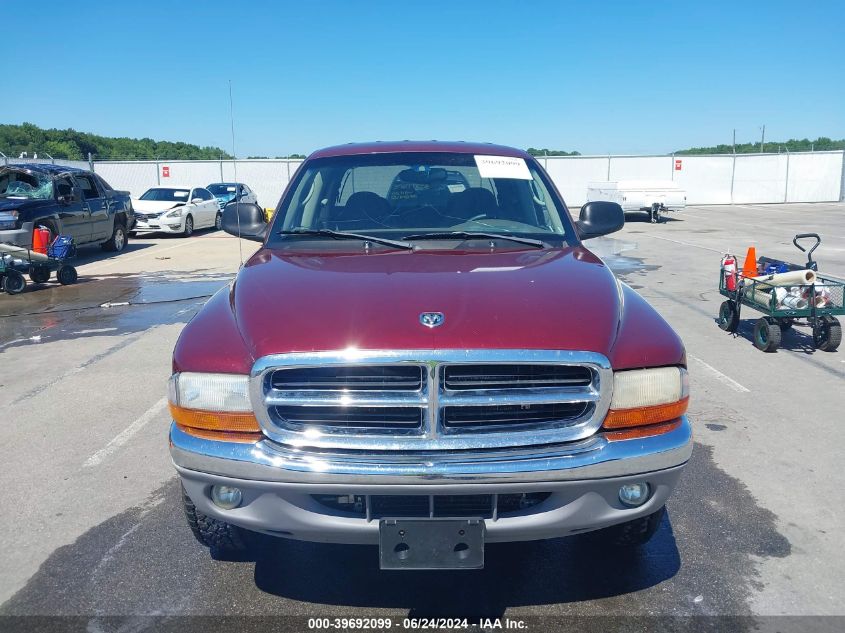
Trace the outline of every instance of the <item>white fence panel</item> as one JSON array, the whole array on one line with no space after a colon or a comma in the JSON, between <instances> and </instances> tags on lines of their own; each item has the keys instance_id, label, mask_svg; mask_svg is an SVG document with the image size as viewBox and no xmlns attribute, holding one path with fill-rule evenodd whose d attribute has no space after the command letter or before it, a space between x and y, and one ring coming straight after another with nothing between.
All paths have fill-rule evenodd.
<instances>
[{"instance_id":1,"label":"white fence panel","mask_svg":"<svg viewBox=\"0 0 845 633\"><path fill-rule=\"evenodd\" d=\"M673 164L671 156L645 157L612 157L610 161L610 176L609 180L614 181L631 179L636 180L673 180Z\"/></svg>"},{"instance_id":2,"label":"white fence panel","mask_svg":"<svg viewBox=\"0 0 845 633\"><path fill-rule=\"evenodd\" d=\"M608 157L549 157L539 159L563 197L567 205L573 209L586 203L587 183L595 181L607 181L608 169Z\"/></svg>"},{"instance_id":3,"label":"white fence panel","mask_svg":"<svg viewBox=\"0 0 845 633\"><path fill-rule=\"evenodd\" d=\"M829 153L799 154L790 154L789 159L789 174L786 201L791 202L815 202L840 200L841 177L843 172L843 152L830 152Z\"/></svg>"},{"instance_id":4,"label":"white fence panel","mask_svg":"<svg viewBox=\"0 0 845 633\"><path fill-rule=\"evenodd\" d=\"M296 160L238 160L237 165L237 180L246 184L254 190L257 196L259 205L266 208L275 208L290 179L295 173L302 161ZM232 161L223 161L224 180L235 181L234 165Z\"/></svg>"},{"instance_id":5,"label":"white fence panel","mask_svg":"<svg viewBox=\"0 0 845 633\"><path fill-rule=\"evenodd\" d=\"M540 157L539 162L544 166L568 205L575 210L585 202L588 182L627 179L660 180L673 179L686 190L688 204L770 203L795 202L824 202L841 200L843 191L843 151L830 152L758 155L679 156L682 169L675 171L672 156L614 157L597 156L575 157ZM100 174L115 188L128 190L137 198L147 189L156 185L203 186L213 182L235 180L233 161L115 161L95 163L95 171ZM238 160L237 179L249 185L256 193L261 207L275 207L288 183L303 161L297 160ZM89 165L83 161L55 161L85 168ZM163 177L164 167L168 167L169 177ZM733 171L733 196L731 191Z\"/></svg>"},{"instance_id":6,"label":"white fence panel","mask_svg":"<svg viewBox=\"0 0 845 633\"><path fill-rule=\"evenodd\" d=\"M128 161L124 162L109 162L95 163L94 168L95 172L105 179L113 188L120 190L127 190L133 198L137 198L149 188L157 185L157 177L156 164L152 162Z\"/></svg>"},{"instance_id":7,"label":"white fence panel","mask_svg":"<svg viewBox=\"0 0 845 633\"><path fill-rule=\"evenodd\" d=\"M731 204L731 176L733 161L733 156L682 156L681 170L674 172L674 181L681 187L685 189L688 204Z\"/></svg>"},{"instance_id":8,"label":"white fence panel","mask_svg":"<svg viewBox=\"0 0 845 633\"><path fill-rule=\"evenodd\" d=\"M755 156L737 155L734 182L733 203L780 203L784 201L786 182L786 154L762 155Z\"/></svg>"}]
</instances>

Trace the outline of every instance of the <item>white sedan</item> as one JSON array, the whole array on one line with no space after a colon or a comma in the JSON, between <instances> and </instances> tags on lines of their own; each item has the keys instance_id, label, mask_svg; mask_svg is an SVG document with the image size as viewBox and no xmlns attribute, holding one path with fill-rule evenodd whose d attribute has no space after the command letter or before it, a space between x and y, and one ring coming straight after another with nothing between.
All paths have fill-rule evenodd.
<instances>
[{"instance_id":1,"label":"white sedan","mask_svg":"<svg viewBox=\"0 0 845 633\"><path fill-rule=\"evenodd\" d=\"M148 189L140 198L132 200L136 221L133 231L137 233L159 233L179 234L188 238L196 229L207 228L221 228L222 214L216 198L205 188L175 187L156 187Z\"/></svg>"}]
</instances>

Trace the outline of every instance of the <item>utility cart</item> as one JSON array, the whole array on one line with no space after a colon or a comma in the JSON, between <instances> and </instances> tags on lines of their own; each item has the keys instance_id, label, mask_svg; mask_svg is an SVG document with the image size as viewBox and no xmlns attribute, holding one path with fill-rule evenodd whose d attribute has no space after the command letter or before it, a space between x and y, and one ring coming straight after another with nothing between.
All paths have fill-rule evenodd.
<instances>
[{"instance_id":1,"label":"utility cart","mask_svg":"<svg viewBox=\"0 0 845 633\"><path fill-rule=\"evenodd\" d=\"M22 246L0 242L0 287L10 295L22 293L27 283L23 273L28 274L33 283L41 284L49 281L52 272L56 271L56 280L63 285L75 284L78 278L77 270L66 261L75 255L76 249L72 238L60 235L52 243L45 254Z\"/></svg>"},{"instance_id":2,"label":"utility cart","mask_svg":"<svg viewBox=\"0 0 845 633\"><path fill-rule=\"evenodd\" d=\"M780 345L783 333L797 324L809 326L812 330L814 347L823 351L836 351L841 341L841 325L835 315L845 315L845 281L819 274L812 254L822 241L817 233L797 234L792 241L798 249L807 253L807 263L803 266L762 257L756 262L758 269L755 276L724 270L720 271L719 293L727 298L720 307L717 323L721 329L733 333L738 329L742 305L762 313L764 316L755 322L753 333L753 344L764 352L775 352ZM799 241L814 238L815 244L807 250Z\"/></svg>"}]
</instances>

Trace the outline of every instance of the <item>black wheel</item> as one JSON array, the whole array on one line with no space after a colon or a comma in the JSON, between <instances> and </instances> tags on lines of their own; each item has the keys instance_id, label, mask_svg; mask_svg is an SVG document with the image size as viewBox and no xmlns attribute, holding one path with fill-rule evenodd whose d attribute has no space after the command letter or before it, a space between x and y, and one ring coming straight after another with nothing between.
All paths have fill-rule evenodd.
<instances>
[{"instance_id":1,"label":"black wheel","mask_svg":"<svg viewBox=\"0 0 845 633\"><path fill-rule=\"evenodd\" d=\"M624 523L585 534L596 544L609 545L616 547L633 547L645 544L652 538L658 529L665 513L665 505L653 513Z\"/></svg>"},{"instance_id":2,"label":"black wheel","mask_svg":"<svg viewBox=\"0 0 845 633\"><path fill-rule=\"evenodd\" d=\"M824 316L819 325L819 340L817 346L818 350L830 352L836 351L841 342L841 324L835 317L829 316Z\"/></svg>"},{"instance_id":3,"label":"black wheel","mask_svg":"<svg viewBox=\"0 0 845 633\"><path fill-rule=\"evenodd\" d=\"M117 219L115 219L112 235L109 240L102 244L102 248L107 251L116 252L122 251L125 247L128 241L128 237L125 225Z\"/></svg>"},{"instance_id":4,"label":"black wheel","mask_svg":"<svg viewBox=\"0 0 845 633\"><path fill-rule=\"evenodd\" d=\"M782 333L792 329L795 320L787 318L782 318L784 319L779 319L778 323Z\"/></svg>"},{"instance_id":5,"label":"black wheel","mask_svg":"<svg viewBox=\"0 0 845 633\"><path fill-rule=\"evenodd\" d=\"M78 276L77 270L72 265L62 265L57 271L56 277L60 284L65 285L70 285L76 283Z\"/></svg>"},{"instance_id":6,"label":"black wheel","mask_svg":"<svg viewBox=\"0 0 845 633\"><path fill-rule=\"evenodd\" d=\"M189 237L193 234L194 230L194 222L192 216L188 215L185 220L185 223L183 231L183 237Z\"/></svg>"},{"instance_id":7,"label":"black wheel","mask_svg":"<svg viewBox=\"0 0 845 633\"><path fill-rule=\"evenodd\" d=\"M25 277L18 271L9 269L5 271L2 283L3 290L10 295L19 294L25 289L27 283Z\"/></svg>"},{"instance_id":8,"label":"black wheel","mask_svg":"<svg viewBox=\"0 0 845 633\"><path fill-rule=\"evenodd\" d=\"M779 325L776 320L764 317L755 322L753 334L753 341L755 346L759 349L765 352L773 352L777 350L781 342L781 330Z\"/></svg>"},{"instance_id":9,"label":"black wheel","mask_svg":"<svg viewBox=\"0 0 845 633\"><path fill-rule=\"evenodd\" d=\"M733 333L737 331L739 323L739 315L735 303L729 300L723 302L720 306L717 322L720 328L725 331Z\"/></svg>"},{"instance_id":10,"label":"black wheel","mask_svg":"<svg viewBox=\"0 0 845 633\"><path fill-rule=\"evenodd\" d=\"M218 212L215 219L215 230L222 230L222 212Z\"/></svg>"},{"instance_id":11,"label":"black wheel","mask_svg":"<svg viewBox=\"0 0 845 633\"><path fill-rule=\"evenodd\" d=\"M650 213L650 219L651 223L659 223L659 214L660 208L658 204L653 204Z\"/></svg>"},{"instance_id":12,"label":"black wheel","mask_svg":"<svg viewBox=\"0 0 845 633\"><path fill-rule=\"evenodd\" d=\"M29 272L29 276L32 282L37 284L41 284L49 281L50 275L51 275L50 270L47 266L32 266Z\"/></svg>"},{"instance_id":13,"label":"black wheel","mask_svg":"<svg viewBox=\"0 0 845 633\"><path fill-rule=\"evenodd\" d=\"M246 532L235 526L210 517L198 511L182 486L183 506L188 525L196 539L202 544L210 548L213 554L229 554L243 552L248 549Z\"/></svg>"}]
</instances>

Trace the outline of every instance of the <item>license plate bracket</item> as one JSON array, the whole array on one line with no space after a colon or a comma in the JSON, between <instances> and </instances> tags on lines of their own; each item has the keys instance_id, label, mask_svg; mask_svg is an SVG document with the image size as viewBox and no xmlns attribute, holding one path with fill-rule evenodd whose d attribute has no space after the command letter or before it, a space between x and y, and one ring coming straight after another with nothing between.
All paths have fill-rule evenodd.
<instances>
[{"instance_id":1,"label":"license plate bracket","mask_svg":"<svg viewBox=\"0 0 845 633\"><path fill-rule=\"evenodd\" d=\"M450 519L432 518L406 519L393 519L387 518L380 521L379 530L380 569L424 570L431 569L482 569L484 565L484 548L485 526L484 520L480 518Z\"/></svg>"}]
</instances>

